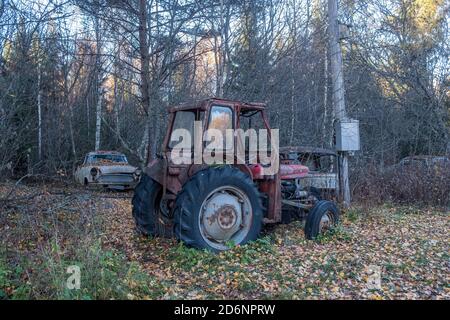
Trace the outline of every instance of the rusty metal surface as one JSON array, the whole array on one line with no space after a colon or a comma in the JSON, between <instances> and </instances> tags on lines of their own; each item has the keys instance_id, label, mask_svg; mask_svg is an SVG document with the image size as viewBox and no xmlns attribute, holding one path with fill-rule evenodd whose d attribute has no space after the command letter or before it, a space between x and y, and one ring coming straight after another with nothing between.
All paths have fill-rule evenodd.
<instances>
[{"instance_id":1,"label":"rusty metal surface","mask_svg":"<svg viewBox=\"0 0 450 320\"><path fill-rule=\"evenodd\" d=\"M144 170L145 174L146 174L154 180L160 184L172 193L177 194L181 189L185 181L180 181L179 177L181 174L177 172L171 175L169 170L165 170L166 168L164 162L164 160L160 159L154 159Z\"/></svg>"},{"instance_id":2,"label":"rusty metal surface","mask_svg":"<svg viewBox=\"0 0 450 320\"><path fill-rule=\"evenodd\" d=\"M195 110L197 109L206 110L209 104L218 104L239 107L237 108L248 110L265 110L265 103L260 103L252 102L248 103L239 101L220 98L210 98L204 100L194 101L182 104L175 106L169 108L169 112L172 113L177 111L188 110Z\"/></svg>"},{"instance_id":3,"label":"rusty metal surface","mask_svg":"<svg viewBox=\"0 0 450 320\"><path fill-rule=\"evenodd\" d=\"M280 164L280 167L279 172L282 180L287 180L292 179L303 178L307 176L309 172L309 170L307 166L296 164Z\"/></svg>"},{"instance_id":4,"label":"rusty metal surface","mask_svg":"<svg viewBox=\"0 0 450 320\"><path fill-rule=\"evenodd\" d=\"M265 223L276 223L281 221L281 199L282 201L281 192L281 180L278 174L271 179L260 180L257 184L259 188L260 192L264 193L267 197L267 213L265 219Z\"/></svg>"},{"instance_id":5,"label":"rusty metal surface","mask_svg":"<svg viewBox=\"0 0 450 320\"><path fill-rule=\"evenodd\" d=\"M240 243L247 235L252 224L253 213L251 204L249 199L245 192L235 187L225 185L214 190L206 197L201 206L200 213L199 227L201 235L206 242L213 247L220 250L226 249L226 242L231 240L235 243Z\"/></svg>"},{"instance_id":6,"label":"rusty metal surface","mask_svg":"<svg viewBox=\"0 0 450 320\"><path fill-rule=\"evenodd\" d=\"M310 210L313 206L313 204L309 203L308 204L301 202L303 201L297 200L293 200L283 199L282 202L284 204L294 207L302 209Z\"/></svg>"},{"instance_id":7,"label":"rusty metal surface","mask_svg":"<svg viewBox=\"0 0 450 320\"><path fill-rule=\"evenodd\" d=\"M117 174L103 174L99 176L95 181L94 179L94 183L112 185L112 184L117 185L130 185L136 183L137 179L135 178L133 174L119 173L115 173Z\"/></svg>"},{"instance_id":8,"label":"rusty metal surface","mask_svg":"<svg viewBox=\"0 0 450 320\"><path fill-rule=\"evenodd\" d=\"M280 161L282 165L299 163L303 163L305 165L304 159L300 160L296 155L308 155L306 159L314 159L316 166L311 167L308 174L304 176L300 180L301 185L306 188L312 187L323 190L336 190L338 187L338 175L335 171L337 166L332 164L329 169L322 170L320 161L319 159L326 156L333 157L334 160L329 160L333 163L335 163L337 155L335 151L328 149L305 146L299 146L297 147L286 147L280 148ZM290 157L294 153L294 158Z\"/></svg>"},{"instance_id":9,"label":"rusty metal surface","mask_svg":"<svg viewBox=\"0 0 450 320\"><path fill-rule=\"evenodd\" d=\"M87 162L86 159L91 156L100 155L107 155L122 156L126 158L123 153L115 151L93 151L85 155L83 164L79 165L74 172L74 177L77 182L81 184L108 185L114 185L118 186L123 185L131 186L138 182L138 176L135 174L137 169L136 167L132 166L126 161L120 162L107 159L101 159L91 162ZM92 170L95 170L95 175L92 174Z\"/></svg>"},{"instance_id":10,"label":"rusty metal surface","mask_svg":"<svg viewBox=\"0 0 450 320\"><path fill-rule=\"evenodd\" d=\"M300 180L300 184L304 187L313 187L319 189L328 189L332 190L337 189L338 182L338 178L336 173L324 173L310 172L307 176Z\"/></svg>"}]
</instances>

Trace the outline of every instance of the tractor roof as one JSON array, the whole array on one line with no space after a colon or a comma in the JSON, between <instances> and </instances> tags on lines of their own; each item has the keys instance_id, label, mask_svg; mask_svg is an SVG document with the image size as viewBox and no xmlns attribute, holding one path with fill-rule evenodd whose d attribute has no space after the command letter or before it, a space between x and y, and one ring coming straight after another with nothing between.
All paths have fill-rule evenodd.
<instances>
[{"instance_id":1,"label":"tractor roof","mask_svg":"<svg viewBox=\"0 0 450 320\"><path fill-rule=\"evenodd\" d=\"M215 104L227 106L236 107L242 110L254 111L259 110L265 110L265 103L256 103L254 102L248 103L240 101L226 99L220 98L210 98L202 100L194 101L185 103L169 108L169 112L173 112L185 110L196 110L198 109L205 110L209 104Z\"/></svg>"}]
</instances>

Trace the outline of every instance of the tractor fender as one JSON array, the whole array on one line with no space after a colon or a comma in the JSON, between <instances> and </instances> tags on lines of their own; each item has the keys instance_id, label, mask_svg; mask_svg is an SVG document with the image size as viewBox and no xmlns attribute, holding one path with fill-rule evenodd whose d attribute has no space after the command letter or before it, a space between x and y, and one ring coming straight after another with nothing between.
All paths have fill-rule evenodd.
<instances>
[{"instance_id":1,"label":"tractor fender","mask_svg":"<svg viewBox=\"0 0 450 320\"><path fill-rule=\"evenodd\" d=\"M168 173L166 179L164 178L165 174L165 168L166 168L164 159L155 159L150 162L146 168L144 168L144 173L157 182L161 185L167 187L165 188L176 195L182 188L182 184L179 180L179 175L175 171L174 174L170 174L170 167Z\"/></svg>"}]
</instances>

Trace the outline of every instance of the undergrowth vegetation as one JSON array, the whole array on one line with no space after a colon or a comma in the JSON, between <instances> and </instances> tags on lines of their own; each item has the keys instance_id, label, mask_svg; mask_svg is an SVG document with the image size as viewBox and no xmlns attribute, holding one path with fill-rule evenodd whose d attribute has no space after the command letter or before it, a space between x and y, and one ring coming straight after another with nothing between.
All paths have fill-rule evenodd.
<instances>
[{"instance_id":1,"label":"undergrowth vegetation","mask_svg":"<svg viewBox=\"0 0 450 320\"><path fill-rule=\"evenodd\" d=\"M107 194L90 190L70 190L63 193L51 188L46 189L22 186L17 191L16 199L25 199L3 204L0 219L0 299L348 299L352 298L373 299L421 298L436 299L449 298L448 275L448 239L449 220L448 210L429 207L405 206L392 203L371 207L354 206L342 214L342 224L312 241L305 240L302 221L266 228L258 240L242 247L230 244L231 250L218 254L189 248L171 239L139 237L134 231L129 194ZM381 288L370 289L367 284L368 269L371 265L381 269ZM73 273L67 271L75 265L80 271L80 289L72 289L66 285Z\"/></svg>"}]
</instances>

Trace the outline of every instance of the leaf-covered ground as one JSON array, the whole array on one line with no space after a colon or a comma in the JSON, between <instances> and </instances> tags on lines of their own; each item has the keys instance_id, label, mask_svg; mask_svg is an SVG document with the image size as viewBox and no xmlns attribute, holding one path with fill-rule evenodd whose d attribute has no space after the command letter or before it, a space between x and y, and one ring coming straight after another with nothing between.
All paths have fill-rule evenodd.
<instances>
[{"instance_id":1,"label":"leaf-covered ground","mask_svg":"<svg viewBox=\"0 0 450 320\"><path fill-rule=\"evenodd\" d=\"M341 228L315 242L305 240L301 223L277 226L265 231L265 235L257 242L247 246L237 247L228 252L217 255L187 248L170 240L141 238L134 233L133 222L130 216L130 205L127 201L113 200L114 209L108 212L109 221L107 234L108 244L122 248L130 259L138 261L145 270L163 285L165 294L160 298L177 298L294 299L419 299L450 298L449 221L448 212L404 207L399 208L386 206L363 210L356 207L345 214ZM381 272L381 288L372 290L368 282L373 277L372 270L378 267Z\"/></svg>"},{"instance_id":2,"label":"leaf-covered ground","mask_svg":"<svg viewBox=\"0 0 450 320\"><path fill-rule=\"evenodd\" d=\"M0 294L8 298L116 298L139 299L408 299L450 299L450 266L448 237L450 223L448 210L387 205L371 208L356 206L344 214L342 226L314 242L305 240L300 222L268 228L258 241L218 255L187 248L173 240L144 238L136 234L131 214L130 193L116 193L67 188L62 192L54 188L45 189L38 187L21 187L13 195L18 201L2 205L2 220L0 226L0 239L4 250L0 250ZM65 266L78 263L91 272L87 287L78 294L59 289L63 284L57 273L63 275ZM0 189L0 199L8 193L8 188ZM380 271L380 288L376 283L376 270ZM56 277L37 275L45 272Z\"/></svg>"}]
</instances>

